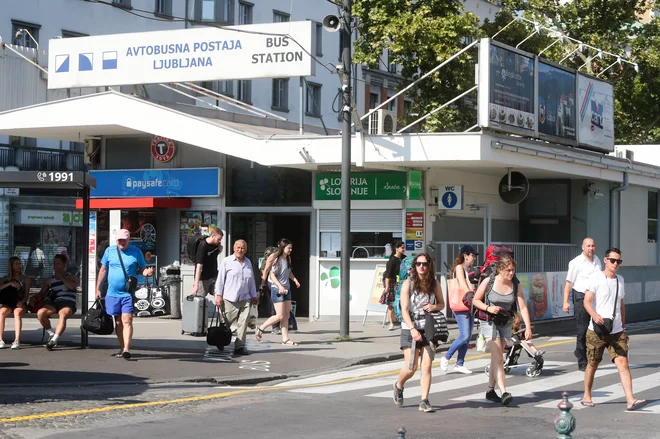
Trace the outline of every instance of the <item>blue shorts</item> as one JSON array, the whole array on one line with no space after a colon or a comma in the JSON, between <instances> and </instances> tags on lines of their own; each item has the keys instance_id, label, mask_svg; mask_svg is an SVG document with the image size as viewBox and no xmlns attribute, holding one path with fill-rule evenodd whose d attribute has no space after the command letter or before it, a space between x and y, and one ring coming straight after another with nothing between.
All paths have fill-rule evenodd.
<instances>
[{"instance_id":1,"label":"blue shorts","mask_svg":"<svg viewBox=\"0 0 660 439\"><path fill-rule=\"evenodd\" d=\"M119 316L122 314L133 314L134 310L133 305L133 299L130 295L124 296L116 296L106 295L105 300L105 308L108 315L115 316Z\"/></svg>"},{"instance_id":2,"label":"blue shorts","mask_svg":"<svg viewBox=\"0 0 660 439\"><path fill-rule=\"evenodd\" d=\"M292 294L290 290L284 295L276 296L281 293L280 292L278 287L274 285L272 286L271 287L271 299L272 303L280 303L286 301L292 301Z\"/></svg>"}]
</instances>

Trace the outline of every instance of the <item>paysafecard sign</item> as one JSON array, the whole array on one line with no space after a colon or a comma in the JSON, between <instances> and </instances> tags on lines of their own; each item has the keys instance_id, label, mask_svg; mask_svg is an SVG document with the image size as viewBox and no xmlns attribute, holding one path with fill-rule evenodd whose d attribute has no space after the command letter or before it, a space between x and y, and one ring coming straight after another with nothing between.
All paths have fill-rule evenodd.
<instances>
[{"instance_id":1,"label":"paysafecard sign","mask_svg":"<svg viewBox=\"0 0 660 439\"><path fill-rule=\"evenodd\" d=\"M99 198L139 198L146 197L150 198L169 197L217 197L221 195L221 170L217 168L198 168L188 169L170 169L162 170L154 169L89 171L96 180L96 189L91 190L90 197Z\"/></svg>"}]
</instances>

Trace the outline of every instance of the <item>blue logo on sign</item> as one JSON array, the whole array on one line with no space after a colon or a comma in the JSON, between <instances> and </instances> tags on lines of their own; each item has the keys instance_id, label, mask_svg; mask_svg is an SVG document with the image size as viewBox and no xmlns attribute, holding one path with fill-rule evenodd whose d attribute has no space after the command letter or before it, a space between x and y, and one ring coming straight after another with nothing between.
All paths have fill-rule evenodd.
<instances>
[{"instance_id":1,"label":"blue logo on sign","mask_svg":"<svg viewBox=\"0 0 660 439\"><path fill-rule=\"evenodd\" d=\"M79 54L79 63L78 70L81 71L92 71L93 69L93 53L83 53Z\"/></svg>"},{"instance_id":2,"label":"blue logo on sign","mask_svg":"<svg viewBox=\"0 0 660 439\"><path fill-rule=\"evenodd\" d=\"M55 67L56 67L55 71L56 73L60 73L69 72L69 55L56 55L55 58Z\"/></svg>"},{"instance_id":3,"label":"blue logo on sign","mask_svg":"<svg viewBox=\"0 0 660 439\"><path fill-rule=\"evenodd\" d=\"M457 203L458 199L457 195L452 192L446 192L442 197L442 203L445 208L453 208Z\"/></svg>"},{"instance_id":4,"label":"blue logo on sign","mask_svg":"<svg viewBox=\"0 0 660 439\"><path fill-rule=\"evenodd\" d=\"M177 169L161 170L155 169L137 170L91 171L90 173L97 181L96 188L91 191L91 197L215 197L220 196L219 188L220 172L219 168L197 168L195 169Z\"/></svg>"},{"instance_id":5,"label":"blue logo on sign","mask_svg":"<svg viewBox=\"0 0 660 439\"><path fill-rule=\"evenodd\" d=\"M117 69L117 61L118 57L117 55L117 51L110 51L106 52L103 52L102 57L102 70L110 70Z\"/></svg>"}]
</instances>

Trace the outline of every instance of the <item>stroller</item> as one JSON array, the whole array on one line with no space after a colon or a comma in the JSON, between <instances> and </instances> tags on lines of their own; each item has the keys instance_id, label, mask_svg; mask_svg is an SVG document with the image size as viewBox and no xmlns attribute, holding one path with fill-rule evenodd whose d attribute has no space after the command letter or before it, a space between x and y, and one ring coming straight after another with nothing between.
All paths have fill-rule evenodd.
<instances>
[{"instance_id":1,"label":"stroller","mask_svg":"<svg viewBox=\"0 0 660 439\"><path fill-rule=\"evenodd\" d=\"M525 351L531 360L531 365L526 368L526 376L531 378L539 376L543 370L544 360L542 355L535 355L521 343L524 337L524 328L512 335L512 345L505 347L503 355L504 372L508 374L512 367L518 366L518 361L523 350ZM490 365L485 366L485 374L489 376Z\"/></svg>"}]
</instances>

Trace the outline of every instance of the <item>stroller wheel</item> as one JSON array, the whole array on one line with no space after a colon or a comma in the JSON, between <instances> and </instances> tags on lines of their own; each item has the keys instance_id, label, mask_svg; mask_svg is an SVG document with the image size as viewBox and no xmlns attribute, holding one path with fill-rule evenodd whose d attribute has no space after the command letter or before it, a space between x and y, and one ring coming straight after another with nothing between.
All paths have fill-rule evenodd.
<instances>
[{"instance_id":1,"label":"stroller wheel","mask_svg":"<svg viewBox=\"0 0 660 439\"><path fill-rule=\"evenodd\" d=\"M512 369L509 367L505 367L504 370L507 375L510 371Z\"/></svg>"},{"instance_id":2,"label":"stroller wheel","mask_svg":"<svg viewBox=\"0 0 660 439\"><path fill-rule=\"evenodd\" d=\"M486 375L489 375L490 367L490 365L489 365L485 366L485 367L484 371Z\"/></svg>"},{"instance_id":3,"label":"stroller wheel","mask_svg":"<svg viewBox=\"0 0 660 439\"><path fill-rule=\"evenodd\" d=\"M536 371L537 370L533 367L531 366L526 369L526 376L531 377L537 376Z\"/></svg>"},{"instance_id":4,"label":"stroller wheel","mask_svg":"<svg viewBox=\"0 0 660 439\"><path fill-rule=\"evenodd\" d=\"M536 369L534 376L535 376L535 377L540 375L542 371L542 369Z\"/></svg>"}]
</instances>

